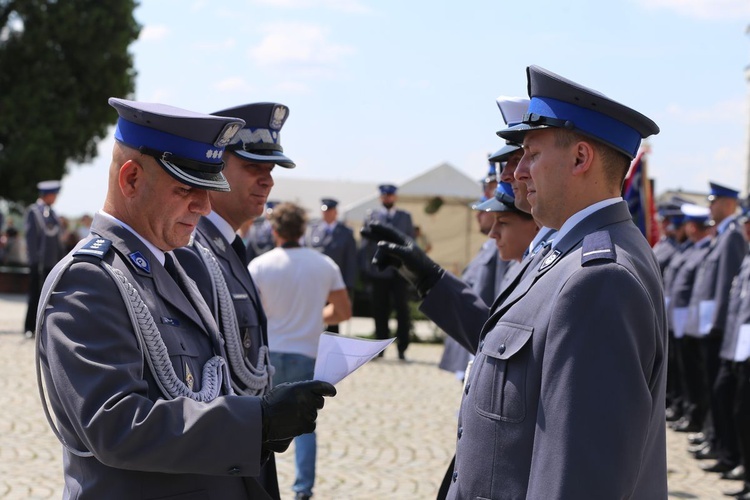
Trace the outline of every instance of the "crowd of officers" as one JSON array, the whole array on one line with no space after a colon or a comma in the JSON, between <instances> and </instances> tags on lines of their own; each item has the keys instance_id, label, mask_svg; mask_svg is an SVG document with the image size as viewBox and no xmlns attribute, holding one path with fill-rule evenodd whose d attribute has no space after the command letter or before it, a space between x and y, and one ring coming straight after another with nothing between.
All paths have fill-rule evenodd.
<instances>
[{"instance_id":1,"label":"crowd of officers","mask_svg":"<svg viewBox=\"0 0 750 500\"><path fill-rule=\"evenodd\" d=\"M740 203L737 190L711 182L707 208L677 198L660 206L659 211L663 236L653 249L662 271L669 324L669 352L666 419L675 431L688 433L689 451L698 459L705 460L700 464L703 470L722 474L723 479L744 479L743 487L738 491L727 492L728 496L750 499L750 482L745 474L750 468L750 391L748 361L750 357L750 259L747 246L750 239L750 218L747 203Z\"/></svg>"}]
</instances>

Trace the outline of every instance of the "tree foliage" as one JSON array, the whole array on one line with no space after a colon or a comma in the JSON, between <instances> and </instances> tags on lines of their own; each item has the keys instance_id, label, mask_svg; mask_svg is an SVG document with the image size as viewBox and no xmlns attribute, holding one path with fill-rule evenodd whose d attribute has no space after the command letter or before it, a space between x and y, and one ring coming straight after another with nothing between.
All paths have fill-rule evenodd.
<instances>
[{"instance_id":1,"label":"tree foliage","mask_svg":"<svg viewBox=\"0 0 750 500\"><path fill-rule=\"evenodd\" d=\"M135 72L128 47L139 35L140 27L132 15L137 0L0 0L0 198L28 203L37 197L36 183L41 180L62 178L68 161L87 162L94 158L98 141L107 134L107 127L116 121L117 116L106 100L111 96L126 97L134 91Z\"/></svg>"}]
</instances>

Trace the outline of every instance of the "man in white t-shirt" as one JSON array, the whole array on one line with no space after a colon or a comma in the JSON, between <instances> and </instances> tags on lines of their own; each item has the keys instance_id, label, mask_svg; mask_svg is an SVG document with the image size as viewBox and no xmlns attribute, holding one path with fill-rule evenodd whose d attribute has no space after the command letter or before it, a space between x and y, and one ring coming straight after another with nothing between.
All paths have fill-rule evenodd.
<instances>
[{"instance_id":1,"label":"man in white t-shirt","mask_svg":"<svg viewBox=\"0 0 750 500\"><path fill-rule=\"evenodd\" d=\"M293 381L312 380L319 339L327 324L336 324L351 318L351 303L339 268L331 258L313 249L300 246L299 242L305 231L306 217L303 209L291 203L283 203L275 207L270 219L276 247L251 261L248 267L260 294L262 304L268 319L268 336L271 362L276 370L272 380L274 384ZM297 499L308 499L312 496L315 474L316 442L315 432L295 437L296 477L293 489Z\"/></svg>"}]
</instances>

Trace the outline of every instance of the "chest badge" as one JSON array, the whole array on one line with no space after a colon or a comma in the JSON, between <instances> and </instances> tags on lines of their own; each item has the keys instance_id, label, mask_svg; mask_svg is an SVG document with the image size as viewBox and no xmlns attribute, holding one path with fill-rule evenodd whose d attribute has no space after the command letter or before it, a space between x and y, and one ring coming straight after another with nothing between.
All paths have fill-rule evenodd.
<instances>
[{"instance_id":1,"label":"chest badge","mask_svg":"<svg viewBox=\"0 0 750 500\"><path fill-rule=\"evenodd\" d=\"M134 265L145 272L150 274L150 263L143 255L139 250L128 255L129 259L133 262Z\"/></svg>"},{"instance_id":2,"label":"chest badge","mask_svg":"<svg viewBox=\"0 0 750 500\"><path fill-rule=\"evenodd\" d=\"M192 391L194 386L194 377L192 373L188 364L186 362L185 367L185 382L188 389Z\"/></svg>"}]
</instances>

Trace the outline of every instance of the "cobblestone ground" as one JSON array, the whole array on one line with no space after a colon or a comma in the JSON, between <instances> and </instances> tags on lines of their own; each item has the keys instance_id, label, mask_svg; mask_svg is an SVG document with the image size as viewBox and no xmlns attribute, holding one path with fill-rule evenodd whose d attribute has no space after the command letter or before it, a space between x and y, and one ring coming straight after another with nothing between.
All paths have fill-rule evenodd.
<instances>
[{"instance_id":1,"label":"cobblestone ground","mask_svg":"<svg viewBox=\"0 0 750 500\"><path fill-rule=\"evenodd\" d=\"M439 345L413 344L407 352L410 363L398 362L394 346L390 347L384 358L367 364L337 386L338 396L328 399L318 421L318 466L315 493L316 499L432 499L453 452L456 413L460 396L460 385L452 375L435 367L443 349ZM25 310L24 298L16 295L0 295L0 464L0 499L44 499L61 497L61 454L59 445L48 427L42 412L35 380L33 342L22 338L20 328ZM722 491L739 489L741 482L720 480L716 474L704 473L686 451L685 435L667 431L670 499L722 499ZM278 458L279 479L284 500L290 499L294 473L293 446ZM357 330L349 325L343 332Z\"/></svg>"}]
</instances>

